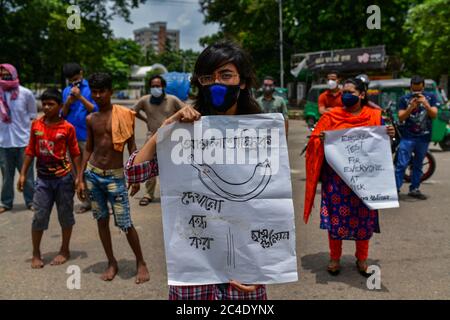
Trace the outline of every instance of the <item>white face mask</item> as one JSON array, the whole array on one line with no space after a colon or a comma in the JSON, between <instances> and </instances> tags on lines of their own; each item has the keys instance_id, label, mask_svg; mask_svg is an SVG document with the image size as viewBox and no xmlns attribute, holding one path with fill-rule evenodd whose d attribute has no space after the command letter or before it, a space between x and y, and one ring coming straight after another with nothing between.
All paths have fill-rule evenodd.
<instances>
[{"instance_id":1,"label":"white face mask","mask_svg":"<svg viewBox=\"0 0 450 320\"><path fill-rule=\"evenodd\" d=\"M329 89L332 90L336 89L338 85L337 82L338 81L332 80L328 80L327 84Z\"/></svg>"},{"instance_id":2,"label":"white face mask","mask_svg":"<svg viewBox=\"0 0 450 320\"><path fill-rule=\"evenodd\" d=\"M150 92L153 97L158 98L163 94L163 90L164 89L155 87L150 89Z\"/></svg>"}]
</instances>

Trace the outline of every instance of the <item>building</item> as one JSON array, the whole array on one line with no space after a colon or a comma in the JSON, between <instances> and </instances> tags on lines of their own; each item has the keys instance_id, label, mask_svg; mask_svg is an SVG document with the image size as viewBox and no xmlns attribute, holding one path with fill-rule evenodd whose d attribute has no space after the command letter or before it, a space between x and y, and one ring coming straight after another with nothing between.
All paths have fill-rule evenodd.
<instances>
[{"instance_id":1,"label":"building","mask_svg":"<svg viewBox=\"0 0 450 320\"><path fill-rule=\"evenodd\" d=\"M154 22L149 24L149 27L141 28L133 31L135 40L143 49L145 51L151 48L157 53L163 53L166 49L166 45L169 45L172 50L180 50L180 34L179 30L173 30L167 29L167 22Z\"/></svg>"}]
</instances>

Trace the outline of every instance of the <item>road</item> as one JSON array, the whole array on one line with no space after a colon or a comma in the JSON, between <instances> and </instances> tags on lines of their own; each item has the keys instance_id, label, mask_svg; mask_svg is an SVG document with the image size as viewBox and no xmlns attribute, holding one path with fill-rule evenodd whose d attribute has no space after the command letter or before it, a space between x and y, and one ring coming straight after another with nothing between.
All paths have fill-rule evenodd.
<instances>
[{"instance_id":1,"label":"road","mask_svg":"<svg viewBox=\"0 0 450 320\"><path fill-rule=\"evenodd\" d=\"M299 281L295 283L268 286L268 297L272 299L450 299L450 273L448 267L450 263L450 153L441 152L439 147L431 146L438 163L434 176L422 186L422 191L430 197L427 201L420 201L401 196L401 208L384 210L380 214L381 234L375 234L370 243L369 264L379 266L381 273L381 290L368 290L366 280L357 273L354 264L354 242L344 242L341 274L334 278L325 271L328 259L327 233L319 228L318 201L309 224L305 225L302 220L305 177L304 160L299 154L305 143L307 131L303 121L290 120L289 150L296 221ZM16 204L14 210L0 215L0 299L167 299L168 293L160 204L159 198L147 207L139 207L138 202L142 194L142 189L131 201L132 215L151 274L151 281L140 286L134 283L135 262L125 236L112 226L113 247L121 269L113 282L103 282L98 278L106 266L105 256L97 233L96 224L90 213L77 215L71 244L72 258L68 263L62 266L47 265L58 251L60 243L60 230L55 210L52 214L50 227L43 237L42 250L46 266L40 270L30 269L31 245L30 227L33 213L25 210L22 196L16 194ZM69 276L66 272L69 265L79 266L81 273L81 289L72 290L67 289L67 280ZM142 121L137 121L137 146L144 144L145 127Z\"/></svg>"}]
</instances>

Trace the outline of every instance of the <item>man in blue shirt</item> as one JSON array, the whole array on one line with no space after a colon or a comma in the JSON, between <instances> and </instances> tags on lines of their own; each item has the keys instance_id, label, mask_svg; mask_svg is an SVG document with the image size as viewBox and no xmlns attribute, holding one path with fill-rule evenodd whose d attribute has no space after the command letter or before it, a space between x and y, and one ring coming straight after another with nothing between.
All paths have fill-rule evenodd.
<instances>
[{"instance_id":1,"label":"man in blue shirt","mask_svg":"<svg viewBox=\"0 0 450 320\"><path fill-rule=\"evenodd\" d=\"M87 137L86 118L89 113L97 112L98 108L91 96L91 91L87 81L83 77L83 71L81 67L78 63L68 63L64 65L63 70L64 76L68 79L69 85L63 90L63 100L64 104L62 112L64 118L75 127L76 135L80 151L84 153ZM83 213L91 209L91 205L89 200L86 200L76 212L79 213Z\"/></svg>"},{"instance_id":2,"label":"man in blue shirt","mask_svg":"<svg viewBox=\"0 0 450 320\"><path fill-rule=\"evenodd\" d=\"M411 183L408 195L415 198L423 200L427 198L419 189L422 173L423 161L426 155L431 137L432 119L436 118L438 111L436 104L436 98L433 94L424 92L425 84L425 80L419 76L413 76L411 79L411 93L401 97L400 99L398 115L401 122L404 122L401 139L397 153L397 160L395 172L397 188L399 191L403 183L404 173L410 162L412 154L415 153L412 162L412 172Z\"/></svg>"}]
</instances>

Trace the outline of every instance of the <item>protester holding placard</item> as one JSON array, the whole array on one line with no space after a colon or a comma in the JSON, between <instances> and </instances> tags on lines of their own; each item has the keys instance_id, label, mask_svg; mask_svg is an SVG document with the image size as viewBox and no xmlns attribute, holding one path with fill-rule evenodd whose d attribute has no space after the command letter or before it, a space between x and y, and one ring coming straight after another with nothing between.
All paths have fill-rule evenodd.
<instances>
[{"instance_id":1,"label":"protester holding placard","mask_svg":"<svg viewBox=\"0 0 450 320\"><path fill-rule=\"evenodd\" d=\"M311 212L319 179L322 183L320 218L320 228L328 231L330 254L330 262L327 269L333 275L337 275L340 270L340 259L342 252L342 240L356 240L356 248L357 268L360 273L367 277L367 265L366 261L368 257L369 240L374 232L379 234L378 211L369 209L362 201L330 166L324 158L324 145L323 140L325 131L368 126L378 126L382 124L381 111L367 106L367 98L366 87L360 79L350 79L345 82L342 93L343 108L334 108L328 112L323 114L311 136L306 153L306 182L304 216L305 223L307 223ZM393 137L395 132L393 127L387 126L388 135Z\"/></svg>"},{"instance_id":2,"label":"protester holding placard","mask_svg":"<svg viewBox=\"0 0 450 320\"><path fill-rule=\"evenodd\" d=\"M194 103L194 108L187 106L165 121L163 126L176 121L191 122L199 119L203 115L232 115L255 114L261 112L257 103L251 96L250 89L255 86L254 74L248 54L236 45L230 42L220 42L206 48L200 55L196 63L192 81L193 85L199 89L199 93ZM245 285L231 279L229 283L185 286L170 286L169 300L239 300L250 299L263 300L267 299L265 285ZM132 154L126 168L126 174L129 182L141 182L157 173L157 163L153 160L156 150L157 133L155 134L140 151Z\"/></svg>"}]
</instances>

